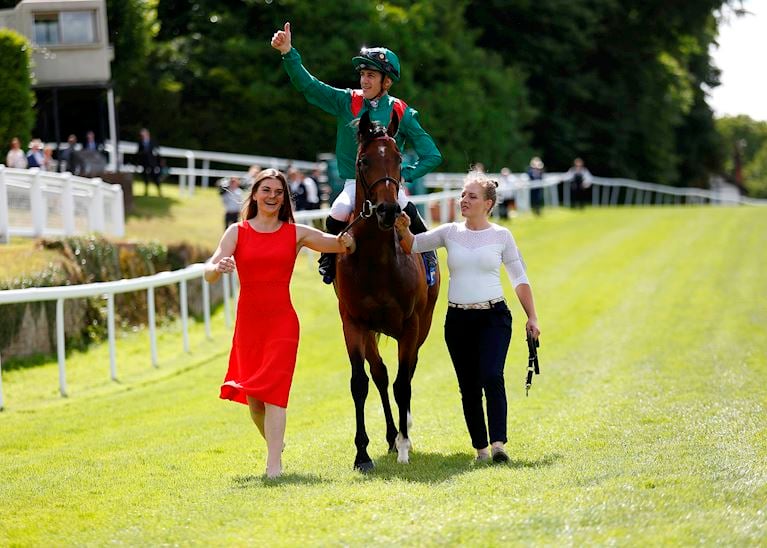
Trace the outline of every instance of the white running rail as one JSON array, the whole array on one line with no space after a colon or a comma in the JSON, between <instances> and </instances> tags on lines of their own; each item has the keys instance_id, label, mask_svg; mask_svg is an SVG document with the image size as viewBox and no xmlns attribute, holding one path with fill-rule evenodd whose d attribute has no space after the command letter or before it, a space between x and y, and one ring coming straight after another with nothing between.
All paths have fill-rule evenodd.
<instances>
[{"instance_id":1,"label":"white running rail","mask_svg":"<svg viewBox=\"0 0 767 548\"><path fill-rule=\"evenodd\" d=\"M11 236L29 236L34 237L65 236L98 232L119 237L124 236L125 224L122 188L118 185L107 184L97 178L92 179L74 176L68 173L43 172L37 168L27 169L11 169L0 164L0 243L7 242Z\"/></svg>"},{"instance_id":2,"label":"white running rail","mask_svg":"<svg viewBox=\"0 0 767 548\"><path fill-rule=\"evenodd\" d=\"M176 271L167 271L150 276L114 281L67 286L32 288L0 291L0 304L17 304L56 300L56 344L59 373L59 390L63 397L68 396L66 377L66 357L64 323L64 304L67 299L90 297L104 297L107 302L107 322L110 363L110 378L117 381L114 299L114 294L147 290L148 328L150 339L150 358L153 367L158 367L156 336L154 293L155 288L178 283L184 352L190 352L188 330L187 280L203 278L204 266L201 262ZM227 327L231 327L234 308L230 303L236 290L236 280L230 280L231 274L223 275L225 319ZM210 296L208 283L202 280L203 313L206 337L211 339L210 320ZM0 359L0 411L4 409L4 400L2 388L2 363Z\"/></svg>"}]
</instances>

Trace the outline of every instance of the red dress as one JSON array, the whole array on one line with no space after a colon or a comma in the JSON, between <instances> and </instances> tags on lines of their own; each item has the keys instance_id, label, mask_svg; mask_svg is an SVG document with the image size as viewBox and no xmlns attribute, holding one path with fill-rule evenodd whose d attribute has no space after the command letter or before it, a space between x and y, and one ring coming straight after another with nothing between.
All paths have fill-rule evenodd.
<instances>
[{"instance_id":1,"label":"red dress","mask_svg":"<svg viewBox=\"0 0 767 548\"><path fill-rule=\"evenodd\" d=\"M284 221L276 232L262 233L255 230L246 220L238 224L238 237L234 255L240 286L234 335L228 370L220 394L220 398L247 404L246 396L281 407L286 407L295 367L299 336L299 325L297 316L291 302L289 285L296 258L296 225Z\"/></svg>"}]
</instances>

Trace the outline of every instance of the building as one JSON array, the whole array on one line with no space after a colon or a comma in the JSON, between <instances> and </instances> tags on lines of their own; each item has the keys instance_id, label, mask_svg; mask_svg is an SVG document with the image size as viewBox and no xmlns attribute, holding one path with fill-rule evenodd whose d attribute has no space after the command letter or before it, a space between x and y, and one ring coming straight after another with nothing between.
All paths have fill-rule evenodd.
<instances>
[{"instance_id":1,"label":"building","mask_svg":"<svg viewBox=\"0 0 767 548\"><path fill-rule=\"evenodd\" d=\"M66 142L67 134L75 133L82 142L86 130L94 130L99 141L112 143L112 150L117 150L117 127L110 64L115 54L109 43L105 0L21 0L14 9L0 10L0 27L10 28L25 36L33 45L34 90L37 96L37 124L34 135L48 142Z\"/></svg>"}]
</instances>

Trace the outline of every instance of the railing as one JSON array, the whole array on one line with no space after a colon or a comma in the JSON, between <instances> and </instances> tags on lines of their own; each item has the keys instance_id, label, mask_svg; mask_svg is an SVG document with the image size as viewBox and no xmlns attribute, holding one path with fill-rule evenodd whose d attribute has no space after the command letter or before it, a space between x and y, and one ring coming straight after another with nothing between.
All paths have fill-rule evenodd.
<instances>
[{"instance_id":1,"label":"railing","mask_svg":"<svg viewBox=\"0 0 767 548\"><path fill-rule=\"evenodd\" d=\"M719 205L767 205L767 200L744 197L731 185L723 185L717 190L675 187L626 179L598 177L594 176L592 180L590 201L592 206L630 206L683 204L688 205L706 204ZM498 195L499 199L515 197L518 211L526 211L530 209L530 191L539 188L543 190L544 205L549 207L570 206L573 202L570 186L566 179L566 173L549 173L541 180L531 181L526 174L512 174L506 178L499 174L488 174L492 178L499 181ZM428 175L425 179L427 188L444 190L462 188L465 175L454 173L437 173Z\"/></svg>"},{"instance_id":2,"label":"railing","mask_svg":"<svg viewBox=\"0 0 767 548\"><path fill-rule=\"evenodd\" d=\"M236 176L245 178L251 165L258 165L263 168L272 168L284 170L291 166L304 170L312 170L318 167L321 163L253 155L195 150L161 146L158 151L162 158L172 158L185 160L186 167L170 167L168 173L179 177L180 191L192 194L199 178L201 187L209 187L209 177L215 178ZM125 171L137 171L138 167L124 164L124 154L135 154L139 148L136 142L120 141L119 146L119 156L121 169ZM239 166L248 166L243 170L219 169L210 169L211 162ZM112 156L112 145L106 144L104 150ZM196 165L199 161L201 166Z\"/></svg>"},{"instance_id":3,"label":"railing","mask_svg":"<svg viewBox=\"0 0 767 548\"><path fill-rule=\"evenodd\" d=\"M0 291L0 304L17 304L56 300L56 345L59 375L59 391L64 398L68 395L66 376L66 354L64 324L64 302L69 299L89 297L104 297L107 302L107 328L110 363L110 376L112 380L117 380L115 329L114 295L127 292L147 290L148 327L150 340L150 359L153 367L158 367L154 292L155 288L178 283L183 345L184 352L190 352L188 330L188 319L187 280L202 278L205 265L198 263L176 271L159 273L155 275L109 282L94 283L70 286L34 288ZM234 308L231 303L236 285L236 277L226 274L222 276L224 291L224 316L227 327L231 327ZM208 283L203 281L202 286L203 314L206 338L211 339L210 320L210 289ZM0 411L4 409L4 401L2 387L2 362L0 358Z\"/></svg>"},{"instance_id":4,"label":"railing","mask_svg":"<svg viewBox=\"0 0 767 548\"><path fill-rule=\"evenodd\" d=\"M13 169L0 165L0 243L7 242L11 236L62 236L93 232L100 232L120 237L124 235L124 216L123 193L120 186L105 183L97 178L91 179L74 176L68 173L58 173L42 171L37 168L27 169Z\"/></svg>"}]
</instances>

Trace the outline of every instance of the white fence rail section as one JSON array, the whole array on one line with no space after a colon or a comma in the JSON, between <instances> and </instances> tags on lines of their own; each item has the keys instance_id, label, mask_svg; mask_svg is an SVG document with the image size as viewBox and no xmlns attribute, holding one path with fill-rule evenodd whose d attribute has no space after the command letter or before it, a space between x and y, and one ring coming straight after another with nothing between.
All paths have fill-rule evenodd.
<instances>
[{"instance_id":1,"label":"white fence rail section","mask_svg":"<svg viewBox=\"0 0 767 548\"><path fill-rule=\"evenodd\" d=\"M114 294L147 290L148 328L150 339L150 359L152 367L158 367L154 297L154 288L179 283L180 311L182 328L183 350L189 353L187 286L188 279L202 278L204 272L204 264L198 263L176 271L159 273L155 275L117 281L55 287L33 288L0 291L0 305L25 303L56 300L56 344L59 374L59 390L63 397L68 396L66 377L66 356L64 322L64 304L67 299L94 297L101 297L107 300L107 320L110 378L117 381L117 359L115 330ZM227 327L231 326L235 308L231 304L237 284L229 279L237 277L229 274L223 274L225 318ZM202 284L203 314L206 337L211 339L210 318L210 300L209 285L203 280ZM0 410L4 409L4 400L2 388L2 362L0 358Z\"/></svg>"},{"instance_id":2,"label":"white fence rail section","mask_svg":"<svg viewBox=\"0 0 767 548\"><path fill-rule=\"evenodd\" d=\"M254 155L194 150L160 146L158 150L160 157L181 159L186 161L186 167L170 167L168 173L179 177L180 191L192 195L198 179L201 187L210 187L210 178L233 177L246 177L249 166L258 165L263 169L270 168L285 170L290 166L305 170L312 170L319 166L321 162L312 162ZM119 146L119 159L123 171L138 171L139 167L124 164L125 154L131 155L137 153L138 147L136 142L120 141ZM247 167L243 170L210 169L211 162ZM112 145L106 144L105 151L112 157Z\"/></svg>"},{"instance_id":3,"label":"white fence rail section","mask_svg":"<svg viewBox=\"0 0 767 548\"><path fill-rule=\"evenodd\" d=\"M767 200L742 197L737 190L728 185L715 190L675 187L626 179L594 177L591 189L591 206L607 206L628 205L632 206L682 204L690 205L699 204L726 205L767 205ZM499 181L498 196L499 200L514 197L518 211L526 211L530 209L530 191L537 188L543 189L544 205L550 207L571 206L573 198L565 173L548 173L541 181L531 181L526 174L512 174L506 179L500 174L488 174L489 178ZM425 180L427 188L448 190L462 188L465 175L458 173L434 173L426 176Z\"/></svg>"},{"instance_id":4,"label":"white fence rail section","mask_svg":"<svg viewBox=\"0 0 767 548\"><path fill-rule=\"evenodd\" d=\"M123 193L120 186L105 183L97 178L91 179L74 176L68 173L43 172L37 168L27 169L13 169L0 165L0 243L7 242L10 236L29 236L33 237L60 236L98 232L120 237L124 235L124 216Z\"/></svg>"}]
</instances>

